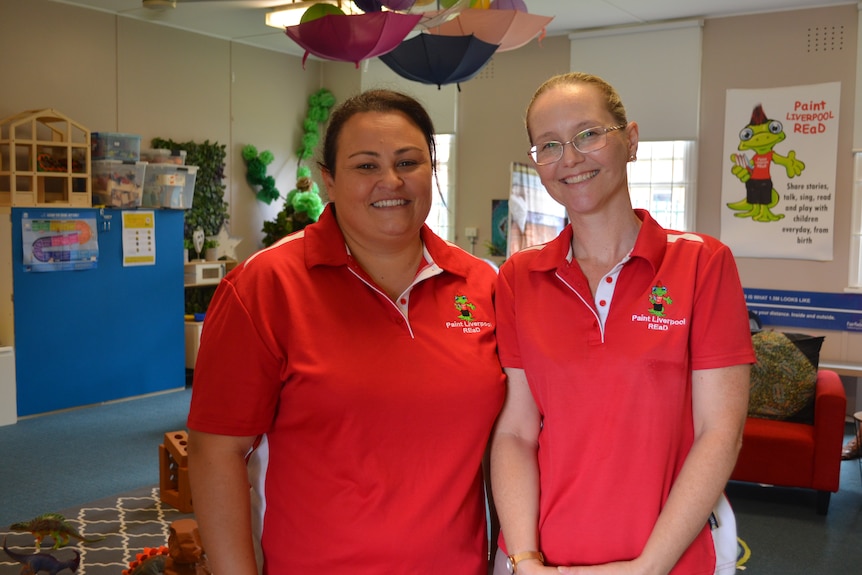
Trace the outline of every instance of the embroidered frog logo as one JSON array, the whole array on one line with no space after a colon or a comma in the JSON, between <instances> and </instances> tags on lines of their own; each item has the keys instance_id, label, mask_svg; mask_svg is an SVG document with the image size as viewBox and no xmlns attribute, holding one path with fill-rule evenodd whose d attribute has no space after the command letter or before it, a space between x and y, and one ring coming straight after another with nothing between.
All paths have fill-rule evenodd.
<instances>
[{"instance_id":1,"label":"embroidered frog logo","mask_svg":"<svg viewBox=\"0 0 862 575\"><path fill-rule=\"evenodd\" d=\"M665 317L665 305L672 305L673 301L671 297L667 295L668 290L660 281L654 286L652 287L649 299L651 306L649 313L658 317Z\"/></svg>"},{"instance_id":2,"label":"embroidered frog logo","mask_svg":"<svg viewBox=\"0 0 862 575\"><path fill-rule=\"evenodd\" d=\"M456 295L454 298L454 304L457 311L459 312L458 319L466 321L474 321L473 310L475 310L476 306L470 302L467 296L461 295Z\"/></svg>"}]
</instances>

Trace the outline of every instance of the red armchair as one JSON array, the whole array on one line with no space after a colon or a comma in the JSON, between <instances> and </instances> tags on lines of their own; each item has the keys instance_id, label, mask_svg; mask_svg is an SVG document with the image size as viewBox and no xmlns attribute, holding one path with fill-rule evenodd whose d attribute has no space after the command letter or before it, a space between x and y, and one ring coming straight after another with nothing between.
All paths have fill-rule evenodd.
<instances>
[{"instance_id":1,"label":"red armchair","mask_svg":"<svg viewBox=\"0 0 862 575\"><path fill-rule=\"evenodd\" d=\"M749 417L745 424L742 448L730 480L759 483L787 487L809 488L817 491L816 513L823 515L827 514L831 493L838 492L841 462L841 450L845 432L846 396L843 385L837 373L831 370L819 369L816 383L813 426L809 424Z\"/></svg>"}]
</instances>

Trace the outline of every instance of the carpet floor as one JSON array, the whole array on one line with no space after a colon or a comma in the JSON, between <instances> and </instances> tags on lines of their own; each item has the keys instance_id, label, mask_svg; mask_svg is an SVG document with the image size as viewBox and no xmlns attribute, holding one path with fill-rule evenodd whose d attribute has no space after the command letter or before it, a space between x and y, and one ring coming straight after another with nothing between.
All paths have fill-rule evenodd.
<instances>
[{"instance_id":1,"label":"carpet floor","mask_svg":"<svg viewBox=\"0 0 862 575\"><path fill-rule=\"evenodd\" d=\"M136 489L128 493L99 500L81 507L64 510L59 512L78 533L88 539L101 538L97 541L88 543L72 538L68 545L56 550L51 549L53 542L49 537L43 541L41 552L50 554L62 562L74 558L73 548L81 553L81 561L76 575L119 575L146 548L156 548L167 545L170 525L174 520L191 517L161 502L158 487ZM35 552L33 536L29 533L7 531L0 531L10 550L22 554L31 554ZM14 561L0 550L0 575L19 575L22 571L22 565ZM71 573L67 570L61 574Z\"/></svg>"}]
</instances>

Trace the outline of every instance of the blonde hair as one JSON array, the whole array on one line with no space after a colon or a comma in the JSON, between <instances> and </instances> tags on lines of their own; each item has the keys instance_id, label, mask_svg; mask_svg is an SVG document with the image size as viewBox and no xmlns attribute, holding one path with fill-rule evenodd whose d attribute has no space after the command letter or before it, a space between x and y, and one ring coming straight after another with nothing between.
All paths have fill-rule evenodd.
<instances>
[{"instance_id":1,"label":"blonde hair","mask_svg":"<svg viewBox=\"0 0 862 575\"><path fill-rule=\"evenodd\" d=\"M528 137L532 144L532 139L530 135L529 122L530 113L538 97L551 89L559 86L585 84L595 86L605 98L607 108L618 124L628 124L625 108L619 95L613 86L603 79L591 74L580 72L570 72L553 76L547 80L536 90L531 99L526 110L525 121Z\"/></svg>"}]
</instances>

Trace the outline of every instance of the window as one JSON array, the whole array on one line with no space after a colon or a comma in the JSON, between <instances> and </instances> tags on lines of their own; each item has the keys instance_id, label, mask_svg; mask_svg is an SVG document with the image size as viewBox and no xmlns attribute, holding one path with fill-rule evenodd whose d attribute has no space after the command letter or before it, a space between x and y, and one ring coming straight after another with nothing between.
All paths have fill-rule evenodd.
<instances>
[{"instance_id":1,"label":"window","mask_svg":"<svg viewBox=\"0 0 862 575\"><path fill-rule=\"evenodd\" d=\"M848 286L848 291L862 291L862 245L862 210L862 152L855 152L854 157L854 175L852 215L850 241L850 254Z\"/></svg>"},{"instance_id":2,"label":"window","mask_svg":"<svg viewBox=\"0 0 862 575\"><path fill-rule=\"evenodd\" d=\"M432 205L426 222L429 226L438 236L449 241L454 241L454 220L452 212L455 194L454 186L455 180L454 173L454 147L455 137L451 134L436 134L435 139L437 165L436 170L436 181L432 182Z\"/></svg>"},{"instance_id":3,"label":"window","mask_svg":"<svg viewBox=\"0 0 862 575\"><path fill-rule=\"evenodd\" d=\"M646 209L663 227L683 231L692 231L694 216L693 212L694 174L694 141L676 141L648 142L640 141L638 145L637 161L628 163L628 175L631 200L634 207Z\"/></svg>"}]
</instances>

